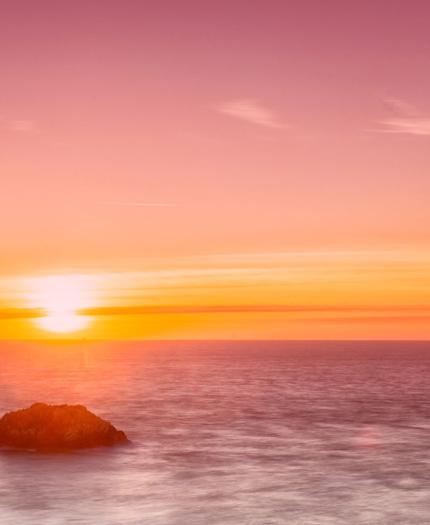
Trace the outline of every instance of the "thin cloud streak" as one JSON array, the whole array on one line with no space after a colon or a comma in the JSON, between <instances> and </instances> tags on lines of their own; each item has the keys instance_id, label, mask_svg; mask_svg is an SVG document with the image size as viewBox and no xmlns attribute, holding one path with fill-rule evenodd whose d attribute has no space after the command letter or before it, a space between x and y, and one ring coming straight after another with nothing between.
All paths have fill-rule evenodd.
<instances>
[{"instance_id":1,"label":"thin cloud streak","mask_svg":"<svg viewBox=\"0 0 430 525\"><path fill-rule=\"evenodd\" d=\"M287 128L288 126L280 121L277 116L273 111L262 104L258 101L253 99L240 99L221 103L215 108L219 112L255 125L271 128Z\"/></svg>"},{"instance_id":2,"label":"thin cloud streak","mask_svg":"<svg viewBox=\"0 0 430 525\"><path fill-rule=\"evenodd\" d=\"M353 317L344 317L349 320L360 320L394 318L398 319L419 318L430 318L430 305L398 306L330 306L308 305L280 305L151 305L91 307L77 310L75 314L89 317L108 316L178 315L213 314L275 313L296 314L327 314L338 313L349 314ZM0 319L33 319L47 316L43 309L29 308L7 308L0 310ZM342 319L339 317L331 317L326 319Z\"/></svg>"},{"instance_id":3,"label":"thin cloud streak","mask_svg":"<svg viewBox=\"0 0 430 525\"><path fill-rule=\"evenodd\" d=\"M419 136L430 136L430 117L421 114L414 106L403 100L392 98L384 99L384 102L389 109L393 116L379 121L379 125L383 127L373 130L379 133L392 134L405 134Z\"/></svg>"},{"instance_id":4,"label":"thin cloud streak","mask_svg":"<svg viewBox=\"0 0 430 525\"><path fill-rule=\"evenodd\" d=\"M132 202L122 201L111 201L113 202L108 202L108 204L123 207L145 207L149 208L170 207L176 207L176 204L172 203L156 202L143 202L135 201L137 202L130 201Z\"/></svg>"},{"instance_id":5,"label":"thin cloud streak","mask_svg":"<svg viewBox=\"0 0 430 525\"><path fill-rule=\"evenodd\" d=\"M430 118L399 118L395 119L390 119L384 120L379 123L385 127L385 129L376 130L380 133L403 134L415 135L420 136L426 136L430 135Z\"/></svg>"},{"instance_id":6,"label":"thin cloud streak","mask_svg":"<svg viewBox=\"0 0 430 525\"><path fill-rule=\"evenodd\" d=\"M10 129L13 131L21 133L33 133L37 132L37 130L35 122L31 120L12 120L10 123Z\"/></svg>"},{"instance_id":7,"label":"thin cloud streak","mask_svg":"<svg viewBox=\"0 0 430 525\"><path fill-rule=\"evenodd\" d=\"M24 134L35 134L39 133L37 126L35 121L27 119L8 119L4 117L0 117L0 127L10 132Z\"/></svg>"},{"instance_id":8,"label":"thin cloud streak","mask_svg":"<svg viewBox=\"0 0 430 525\"><path fill-rule=\"evenodd\" d=\"M371 306L341 306L297 305L263 305L166 305L144 306L125 306L99 307L83 309L79 313L82 315L92 316L109 315L149 315L172 314L195 314L252 313L285 313L289 314L300 313L318 313L322 314L331 313L344 313L357 314L364 313L367 317L370 313L383 314L389 312L397 314L402 313L409 315L418 313L430 315L430 306L426 305L418 306L383 306L379 307Z\"/></svg>"}]
</instances>

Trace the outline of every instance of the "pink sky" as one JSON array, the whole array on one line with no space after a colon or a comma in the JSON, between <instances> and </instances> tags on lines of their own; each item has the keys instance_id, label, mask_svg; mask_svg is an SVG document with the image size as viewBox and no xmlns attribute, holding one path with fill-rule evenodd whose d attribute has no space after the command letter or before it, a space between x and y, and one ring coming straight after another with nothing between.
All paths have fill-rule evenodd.
<instances>
[{"instance_id":1,"label":"pink sky","mask_svg":"<svg viewBox=\"0 0 430 525\"><path fill-rule=\"evenodd\" d=\"M426 1L225 1L33 1L12 0L0 2L0 162L1 184L0 203L1 275L73 271L127 271L145 269L151 260L229 254L276 254L290 251L361 250L413 250L418 253L429 250L430 195L430 40L428 34L430 3Z\"/></svg>"}]
</instances>

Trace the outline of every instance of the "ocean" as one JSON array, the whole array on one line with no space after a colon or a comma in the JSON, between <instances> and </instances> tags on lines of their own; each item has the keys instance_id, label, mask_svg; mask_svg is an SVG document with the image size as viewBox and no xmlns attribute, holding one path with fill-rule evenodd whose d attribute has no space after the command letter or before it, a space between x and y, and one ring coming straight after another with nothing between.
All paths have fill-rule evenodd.
<instances>
[{"instance_id":1,"label":"ocean","mask_svg":"<svg viewBox=\"0 0 430 525\"><path fill-rule=\"evenodd\" d=\"M28 451L0 450L0 525L96 525L245 525L430 524L430 342L172 342L90 343L0 343L0 414L38 402L82 404L127 433L131 445L67 453L45 454Z\"/></svg>"}]
</instances>

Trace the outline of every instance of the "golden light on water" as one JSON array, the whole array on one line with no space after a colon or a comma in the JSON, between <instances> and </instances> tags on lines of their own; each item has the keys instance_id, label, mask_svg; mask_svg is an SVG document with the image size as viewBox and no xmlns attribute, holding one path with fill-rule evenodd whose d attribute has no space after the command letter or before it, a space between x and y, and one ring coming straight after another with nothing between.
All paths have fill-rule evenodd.
<instances>
[{"instance_id":1,"label":"golden light on water","mask_svg":"<svg viewBox=\"0 0 430 525\"><path fill-rule=\"evenodd\" d=\"M87 279L82 276L72 275L63 275L61 276L52 276L35 279L33 280L29 297L30 297L31 307L43 309L45 316L33 320L37 327L50 332L59 333L68 333L82 330L88 327L91 321L91 317L79 315L79 310L92 304L91 290Z\"/></svg>"}]
</instances>

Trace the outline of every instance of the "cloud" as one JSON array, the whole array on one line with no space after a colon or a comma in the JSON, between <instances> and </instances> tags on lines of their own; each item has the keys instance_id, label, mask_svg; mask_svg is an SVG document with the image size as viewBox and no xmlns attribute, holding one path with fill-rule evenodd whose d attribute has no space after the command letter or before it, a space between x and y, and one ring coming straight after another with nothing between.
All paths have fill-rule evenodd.
<instances>
[{"instance_id":1,"label":"cloud","mask_svg":"<svg viewBox=\"0 0 430 525\"><path fill-rule=\"evenodd\" d=\"M30 120L12 120L9 124L9 128L13 131L21 133L33 133L37 131L36 125L34 121Z\"/></svg>"},{"instance_id":2,"label":"cloud","mask_svg":"<svg viewBox=\"0 0 430 525\"><path fill-rule=\"evenodd\" d=\"M380 318L394 316L398 318L410 317L417 318L430 318L430 305L412 306L368 306L364 305L340 306L301 305L279 304L256 304L250 305L234 304L232 305L146 305L122 306L105 306L81 309L78 313L81 315L94 316L107 315L111 316L122 315L150 315L173 314L214 314L273 313L296 314L349 314L350 316L363 317L367 319Z\"/></svg>"},{"instance_id":3,"label":"cloud","mask_svg":"<svg viewBox=\"0 0 430 525\"><path fill-rule=\"evenodd\" d=\"M77 311L78 315L94 317L99 316L124 316L167 315L220 314L273 313L318 315L314 318L297 318L307 320L346 321L351 322L363 320L367 321L410 320L430 319L430 305L410 306L376 306L370 305L334 306L274 304L263 304L245 305L241 304L229 305L177 305L145 305L123 306L103 306L84 308ZM33 319L46 316L46 310L33 308L0 308L0 320L23 319ZM332 318L329 314L336 314Z\"/></svg>"},{"instance_id":4,"label":"cloud","mask_svg":"<svg viewBox=\"0 0 430 525\"><path fill-rule=\"evenodd\" d=\"M280 121L275 113L270 109L266 107L256 100L252 99L239 99L219 104L215 109L219 112L231 116L256 125L271 128L286 128L288 126Z\"/></svg>"},{"instance_id":5,"label":"cloud","mask_svg":"<svg viewBox=\"0 0 430 525\"><path fill-rule=\"evenodd\" d=\"M130 202L126 201L112 201L114 202L109 202L108 204L125 207L146 207L150 208L167 207L175 207L176 205L172 203L159 202L131 201Z\"/></svg>"},{"instance_id":6,"label":"cloud","mask_svg":"<svg viewBox=\"0 0 430 525\"><path fill-rule=\"evenodd\" d=\"M387 133L408 134L413 135L426 136L430 135L430 118L397 118L393 119L387 119L380 122L381 126L382 124L386 128L378 130L381 133Z\"/></svg>"},{"instance_id":7,"label":"cloud","mask_svg":"<svg viewBox=\"0 0 430 525\"><path fill-rule=\"evenodd\" d=\"M382 127L374 131L381 133L404 134L419 136L430 136L430 116L423 115L412 105L402 100L393 98L388 98L383 101L389 110L392 116L379 121L379 123Z\"/></svg>"},{"instance_id":8,"label":"cloud","mask_svg":"<svg viewBox=\"0 0 430 525\"><path fill-rule=\"evenodd\" d=\"M37 125L36 125L35 121L26 119L10 119L0 116L0 127L7 131L12 132L24 134L31 134L38 133Z\"/></svg>"},{"instance_id":9,"label":"cloud","mask_svg":"<svg viewBox=\"0 0 430 525\"><path fill-rule=\"evenodd\" d=\"M408 117L406 116L415 117L419 117L419 112L416 107L408 102L401 99L389 97L382 100L384 104L391 113L397 115L401 117Z\"/></svg>"}]
</instances>

